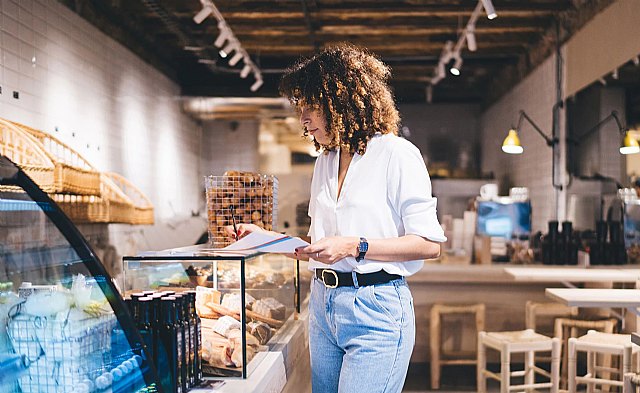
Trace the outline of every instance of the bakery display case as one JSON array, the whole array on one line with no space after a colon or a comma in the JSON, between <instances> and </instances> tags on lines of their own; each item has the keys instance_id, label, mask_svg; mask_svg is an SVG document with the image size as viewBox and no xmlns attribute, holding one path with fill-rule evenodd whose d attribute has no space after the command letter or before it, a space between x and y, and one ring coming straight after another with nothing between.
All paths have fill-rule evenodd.
<instances>
[{"instance_id":1,"label":"bakery display case","mask_svg":"<svg viewBox=\"0 0 640 393\"><path fill-rule=\"evenodd\" d=\"M301 291L300 278L300 263L283 255L240 252L234 253L216 251L206 244L124 257L124 272L122 285L127 295L134 298L147 291L163 294L195 292L197 313L201 321L201 347L202 371L204 379L225 377L248 378L277 340L278 334L288 322L296 319L300 309L300 299L307 291ZM302 274L306 278L304 288L308 289L308 275Z\"/></svg>"},{"instance_id":2,"label":"bakery display case","mask_svg":"<svg viewBox=\"0 0 640 393\"><path fill-rule=\"evenodd\" d=\"M77 229L52 200L18 167L0 154L0 391L4 393L137 392L159 392L156 375L142 340L111 278Z\"/></svg>"}]
</instances>

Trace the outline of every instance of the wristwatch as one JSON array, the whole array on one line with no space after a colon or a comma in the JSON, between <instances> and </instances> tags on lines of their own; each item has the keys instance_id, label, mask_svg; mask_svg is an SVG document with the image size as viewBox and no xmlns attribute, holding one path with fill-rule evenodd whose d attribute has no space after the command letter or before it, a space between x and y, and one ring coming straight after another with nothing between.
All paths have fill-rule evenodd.
<instances>
[{"instance_id":1,"label":"wristwatch","mask_svg":"<svg viewBox=\"0 0 640 393\"><path fill-rule=\"evenodd\" d=\"M357 252L358 250L358 256L355 258L357 262L359 262L363 259L364 259L365 255L368 250L368 242L366 238L362 237L360 237L360 241L358 245Z\"/></svg>"}]
</instances>

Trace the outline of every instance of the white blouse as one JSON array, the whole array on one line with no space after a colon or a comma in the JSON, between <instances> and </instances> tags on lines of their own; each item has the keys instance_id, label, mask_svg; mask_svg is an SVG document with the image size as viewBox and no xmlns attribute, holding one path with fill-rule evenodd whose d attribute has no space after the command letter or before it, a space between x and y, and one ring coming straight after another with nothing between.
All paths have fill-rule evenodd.
<instances>
[{"instance_id":1,"label":"white blouse","mask_svg":"<svg viewBox=\"0 0 640 393\"><path fill-rule=\"evenodd\" d=\"M436 216L437 199L432 196L430 179L419 149L409 141L392 134L377 134L369 141L364 155L355 154L350 164L338 199L339 150L320 155L316 161L312 180L309 213L311 224L309 232L312 242L331 236L364 237L369 240L398 237L409 234L417 235L435 242L443 242L447 240ZM409 276L422 268L423 260L388 262L373 261L366 258L358 262L352 257L346 257L330 266L311 259L309 269L328 268L343 272L371 273L384 269L388 273Z\"/></svg>"}]
</instances>

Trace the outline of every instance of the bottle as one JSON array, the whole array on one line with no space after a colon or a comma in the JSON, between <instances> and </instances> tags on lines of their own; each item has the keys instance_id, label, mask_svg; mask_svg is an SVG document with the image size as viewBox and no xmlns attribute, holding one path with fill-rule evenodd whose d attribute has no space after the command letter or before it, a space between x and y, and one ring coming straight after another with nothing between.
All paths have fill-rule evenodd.
<instances>
[{"instance_id":1,"label":"bottle","mask_svg":"<svg viewBox=\"0 0 640 393\"><path fill-rule=\"evenodd\" d=\"M160 299L161 321L159 328L159 341L160 349L157 355L157 367L159 371L160 383L164 392L169 393L183 393L181 375L181 344L179 330L179 326L176 320L176 299L172 297L164 297Z\"/></svg>"},{"instance_id":2,"label":"bottle","mask_svg":"<svg viewBox=\"0 0 640 393\"><path fill-rule=\"evenodd\" d=\"M162 318L161 301L162 295L155 293L149 296L152 300L149 317L150 317L150 324L152 328L153 333L152 352L156 355L154 359L152 359L157 369L158 369L157 356L161 346L160 339L160 329L162 322Z\"/></svg>"},{"instance_id":3,"label":"bottle","mask_svg":"<svg viewBox=\"0 0 640 393\"><path fill-rule=\"evenodd\" d=\"M607 236L607 223L604 221L596 221L596 228L595 240L590 248L590 265L600 265L604 263L605 255L605 248Z\"/></svg>"},{"instance_id":4,"label":"bottle","mask_svg":"<svg viewBox=\"0 0 640 393\"><path fill-rule=\"evenodd\" d=\"M190 291L186 293L189 297L189 314L191 334L194 339L192 343L194 360L193 365L193 371L194 381L193 386L196 386L203 381L202 369L201 360L202 362L201 320L196 310L196 291Z\"/></svg>"},{"instance_id":5,"label":"bottle","mask_svg":"<svg viewBox=\"0 0 640 393\"><path fill-rule=\"evenodd\" d=\"M190 386L188 370L189 367L188 362L189 356L188 351L189 329L186 315L184 311L184 296L181 294L177 294L173 296L176 300L176 318L178 326L181 343L181 370L180 368L181 375L182 387L185 392L190 389Z\"/></svg>"},{"instance_id":6,"label":"bottle","mask_svg":"<svg viewBox=\"0 0 640 393\"><path fill-rule=\"evenodd\" d=\"M153 298L149 297L138 298L137 304L138 306L138 315L135 321L138 330L143 340L146 352L148 355L147 359L153 359L155 358L153 350L154 348L154 329L151 324L151 314L153 310Z\"/></svg>"},{"instance_id":7,"label":"bottle","mask_svg":"<svg viewBox=\"0 0 640 393\"><path fill-rule=\"evenodd\" d=\"M611 260L610 261L611 264L626 264L626 252L621 222L617 221L610 221L609 224L609 233L610 237L609 252Z\"/></svg>"},{"instance_id":8,"label":"bottle","mask_svg":"<svg viewBox=\"0 0 640 393\"><path fill-rule=\"evenodd\" d=\"M573 237L572 222L568 221L564 221L562 224L562 245L563 255L562 259L564 264L572 265L577 264L577 248L574 242Z\"/></svg>"},{"instance_id":9,"label":"bottle","mask_svg":"<svg viewBox=\"0 0 640 393\"><path fill-rule=\"evenodd\" d=\"M548 222L548 232L543 241L543 263L549 265L558 264L558 257L557 253L558 245L558 221L553 220Z\"/></svg>"}]
</instances>

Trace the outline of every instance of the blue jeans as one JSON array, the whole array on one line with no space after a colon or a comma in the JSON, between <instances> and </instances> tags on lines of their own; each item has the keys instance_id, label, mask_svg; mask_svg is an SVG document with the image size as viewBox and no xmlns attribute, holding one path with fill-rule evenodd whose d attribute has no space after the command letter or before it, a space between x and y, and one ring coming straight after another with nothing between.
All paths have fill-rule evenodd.
<instances>
[{"instance_id":1,"label":"blue jeans","mask_svg":"<svg viewBox=\"0 0 640 393\"><path fill-rule=\"evenodd\" d=\"M398 393L402 391L415 341L415 320L412 297L405 278L401 278L388 283L362 287L352 287L326 288L320 280L313 278L311 285L310 316L309 326L310 334L310 347L313 393L351 393L355 392L378 393Z\"/></svg>"}]
</instances>

